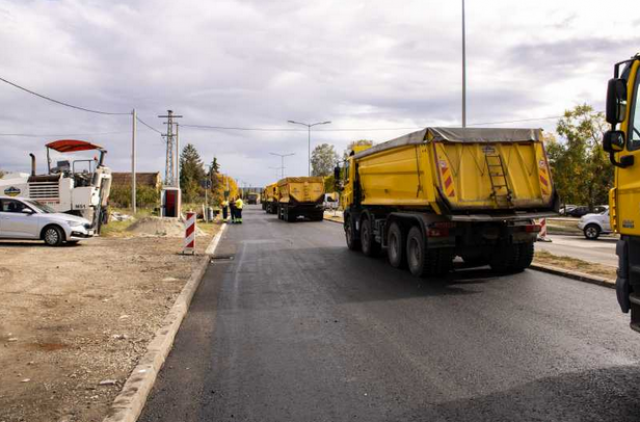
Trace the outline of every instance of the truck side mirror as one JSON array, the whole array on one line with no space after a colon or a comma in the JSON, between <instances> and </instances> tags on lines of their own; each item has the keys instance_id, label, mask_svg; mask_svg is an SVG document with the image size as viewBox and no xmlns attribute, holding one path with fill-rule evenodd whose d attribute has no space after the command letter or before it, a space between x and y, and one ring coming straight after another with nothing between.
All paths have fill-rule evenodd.
<instances>
[{"instance_id":1,"label":"truck side mirror","mask_svg":"<svg viewBox=\"0 0 640 422\"><path fill-rule=\"evenodd\" d=\"M339 165L334 168L334 178L336 181L340 180L341 172Z\"/></svg>"},{"instance_id":2,"label":"truck side mirror","mask_svg":"<svg viewBox=\"0 0 640 422\"><path fill-rule=\"evenodd\" d=\"M608 83L606 107L606 121L612 125L615 125L624 121L627 103L627 86L625 80L618 78L611 78Z\"/></svg>"},{"instance_id":3,"label":"truck side mirror","mask_svg":"<svg viewBox=\"0 0 640 422\"><path fill-rule=\"evenodd\" d=\"M625 136L624 132L620 131L613 131L609 130L604 133L603 140L603 147L604 151L611 153L612 152L619 152L624 149L625 141Z\"/></svg>"}]
</instances>

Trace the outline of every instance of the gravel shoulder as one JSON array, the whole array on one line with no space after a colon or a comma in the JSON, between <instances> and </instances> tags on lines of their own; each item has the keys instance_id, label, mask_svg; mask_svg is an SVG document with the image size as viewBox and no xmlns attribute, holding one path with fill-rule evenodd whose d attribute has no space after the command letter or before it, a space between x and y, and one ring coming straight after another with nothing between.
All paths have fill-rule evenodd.
<instances>
[{"instance_id":1,"label":"gravel shoulder","mask_svg":"<svg viewBox=\"0 0 640 422\"><path fill-rule=\"evenodd\" d=\"M181 256L182 239L165 237L124 237L91 239L76 246L50 248L38 243L1 241L0 247L0 291L3 301L0 314L0 421L101 421L112 402L176 299L218 227L214 225L205 236L198 237L196 256Z\"/></svg>"}]
</instances>

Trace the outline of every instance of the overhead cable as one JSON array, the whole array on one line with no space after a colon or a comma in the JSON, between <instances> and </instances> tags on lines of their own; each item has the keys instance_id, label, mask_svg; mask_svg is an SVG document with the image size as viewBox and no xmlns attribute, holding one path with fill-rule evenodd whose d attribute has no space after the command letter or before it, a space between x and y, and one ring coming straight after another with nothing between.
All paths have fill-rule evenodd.
<instances>
[{"instance_id":1,"label":"overhead cable","mask_svg":"<svg viewBox=\"0 0 640 422\"><path fill-rule=\"evenodd\" d=\"M131 115L131 112L110 112L98 110L90 109L70 104L54 99L31 90L19 85L15 83L0 77L0 81L4 82L21 90L38 97L57 104L91 113L106 115Z\"/></svg>"}]
</instances>

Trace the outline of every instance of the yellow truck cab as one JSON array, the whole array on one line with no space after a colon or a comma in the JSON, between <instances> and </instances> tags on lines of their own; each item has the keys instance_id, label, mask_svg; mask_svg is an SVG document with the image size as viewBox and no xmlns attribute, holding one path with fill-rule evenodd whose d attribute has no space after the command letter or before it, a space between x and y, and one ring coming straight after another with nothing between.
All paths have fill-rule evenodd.
<instances>
[{"instance_id":1,"label":"yellow truck cab","mask_svg":"<svg viewBox=\"0 0 640 422\"><path fill-rule=\"evenodd\" d=\"M621 235L616 248L619 262L616 286L617 298L623 312L631 314L631 328L640 332L640 106L638 105L640 54L616 64L614 68L614 77L608 81L606 112L606 121L611 124L611 129L604 134L603 149L609 153L611 162L615 167L615 183L609 194L611 229Z\"/></svg>"},{"instance_id":2,"label":"yellow truck cab","mask_svg":"<svg viewBox=\"0 0 640 422\"><path fill-rule=\"evenodd\" d=\"M541 130L519 129L427 128L352 154L346 161L343 168L336 168L335 175L341 195L341 206L344 210L344 228L347 245L351 250L361 249L365 255L377 255L382 247L386 247L389 261L394 267L408 266L412 274L419 276L442 274L450 270L455 256L461 256L469 266L490 265L499 271L520 271L529 266L533 257L533 247L539 228L532 219L555 215L559 206L542 140Z\"/></svg>"}]
</instances>

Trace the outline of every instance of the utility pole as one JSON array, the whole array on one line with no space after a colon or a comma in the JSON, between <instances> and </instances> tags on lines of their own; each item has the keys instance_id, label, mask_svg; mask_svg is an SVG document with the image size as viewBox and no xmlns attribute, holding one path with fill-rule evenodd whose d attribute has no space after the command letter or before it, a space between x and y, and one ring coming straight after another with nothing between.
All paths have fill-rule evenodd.
<instances>
[{"instance_id":1,"label":"utility pole","mask_svg":"<svg viewBox=\"0 0 640 422\"><path fill-rule=\"evenodd\" d=\"M466 129L466 40L465 17L465 0L462 0L462 127Z\"/></svg>"},{"instance_id":2,"label":"utility pole","mask_svg":"<svg viewBox=\"0 0 640 422\"><path fill-rule=\"evenodd\" d=\"M176 156L174 149L174 140L173 127L174 123L173 119L184 117L180 115L174 115L172 110L168 110L167 115L159 115L158 118L166 118L167 132L165 136L167 144L166 153L165 180L165 186L177 187L175 174L176 174L175 158Z\"/></svg>"},{"instance_id":3,"label":"utility pole","mask_svg":"<svg viewBox=\"0 0 640 422\"><path fill-rule=\"evenodd\" d=\"M179 130L179 125L180 124L176 123L176 145L175 166L176 173L175 175L176 187L180 189L180 151Z\"/></svg>"},{"instance_id":4,"label":"utility pole","mask_svg":"<svg viewBox=\"0 0 640 422\"><path fill-rule=\"evenodd\" d=\"M292 124L296 124L300 125L305 126L308 128L308 176L311 176L311 138L310 136L312 127L319 125L331 124L331 121L327 121L310 124L302 122L292 121L294 120L289 120L288 123Z\"/></svg>"},{"instance_id":5,"label":"utility pole","mask_svg":"<svg viewBox=\"0 0 640 422\"><path fill-rule=\"evenodd\" d=\"M285 170L284 162L284 158L286 157L295 155L295 153L282 154L270 152L271 155L277 156L281 157L281 168L280 166L281 172L281 178L284 178L284 168Z\"/></svg>"},{"instance_id":6,"label":"utility pole","mask_svg":"<svg viewBox=\"0 0 640 422\"><path fill-rule=\"evenodd\" d=\"M137 207L136 198L137 194L136 173L136 143L137 121L137 116L136 111L134 108L132 111L132 145L131 166L132 166L131 185L132 195L131 200L132 212L135 216Z\"/></svg>"}]
</instances>

